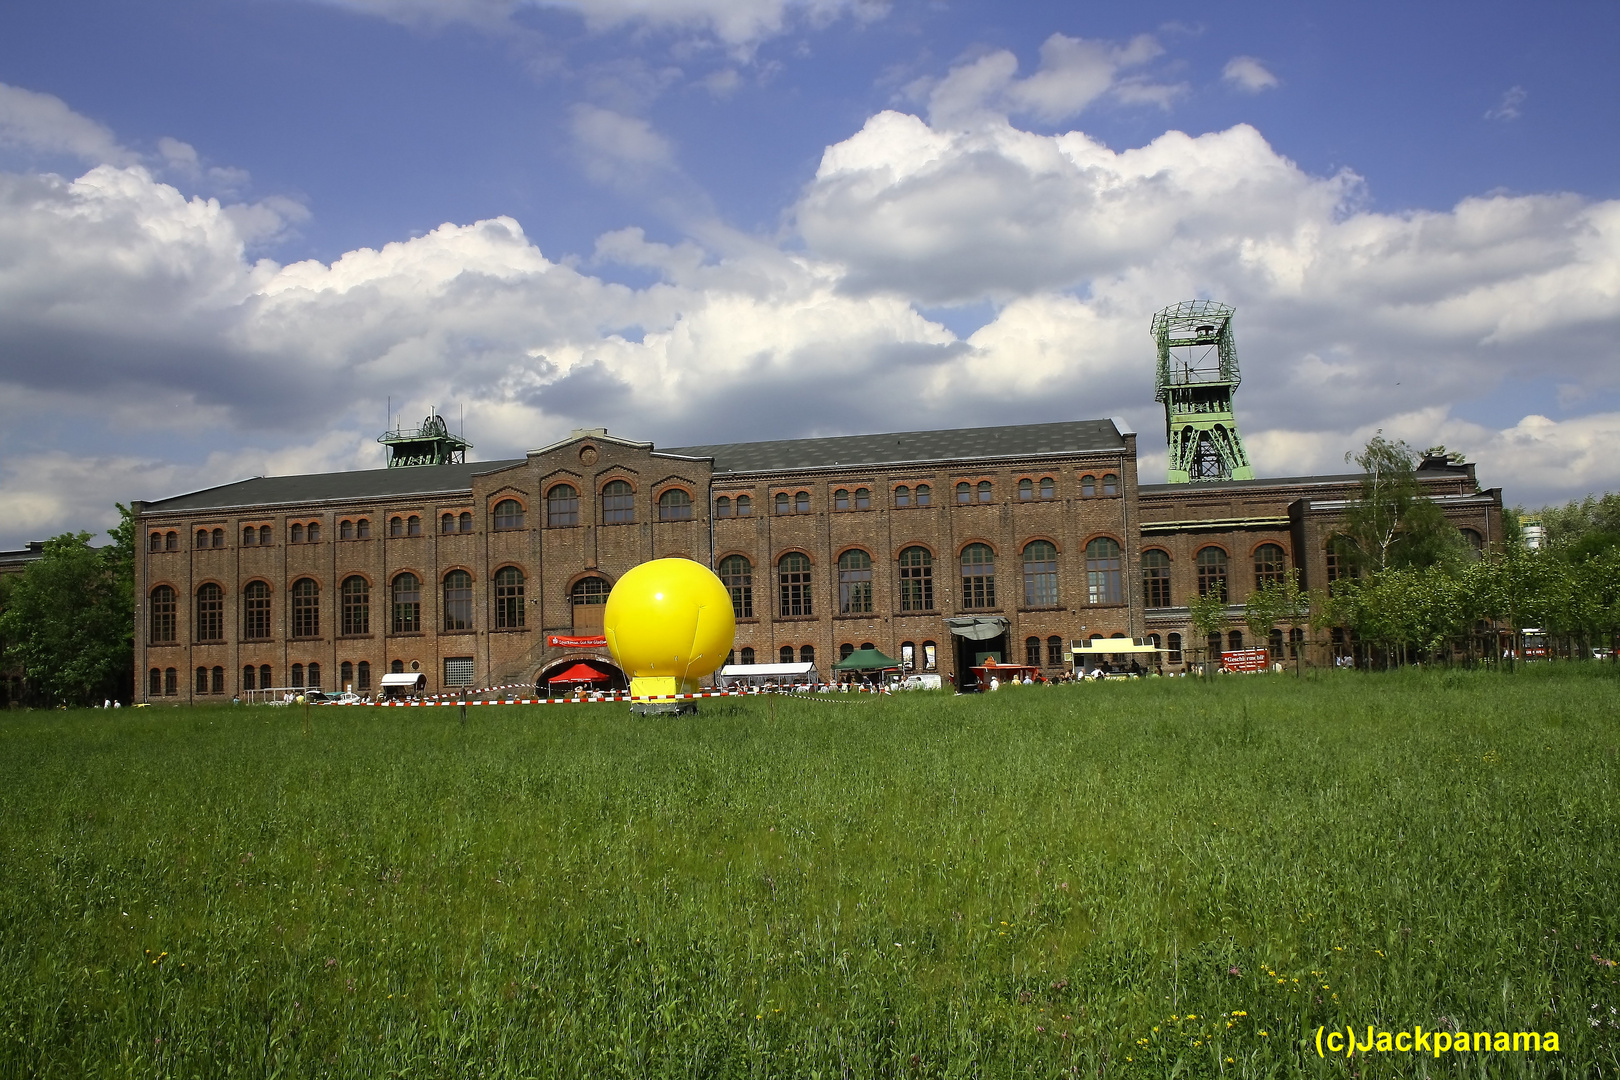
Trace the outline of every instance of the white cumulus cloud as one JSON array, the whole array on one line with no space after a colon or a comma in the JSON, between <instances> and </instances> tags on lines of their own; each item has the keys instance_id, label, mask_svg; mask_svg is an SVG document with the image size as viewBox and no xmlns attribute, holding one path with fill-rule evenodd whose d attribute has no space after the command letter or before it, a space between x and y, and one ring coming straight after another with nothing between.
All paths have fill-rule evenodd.
<instances>
[{"instance_id":1,"label":"white cumulus cloud","mask_svg":"<svg viewBox=\"0 0 1620 1080\"><path fill-rule=\"evenodd\" d=\"M73 157L90 164L110 163L119 164L133 163L138 156L119 144L111 131L102 124L76 112L56 96L0 83L0 145L9 145L32 153Z\"/></svg>"},{"instance_id":2,"label":"white cumulus cloud","mask_svg":"<svg viewBox=\"0 0 1620 1080\"><path fill-rule=\"evenodd\" d=\"M1255 93L1278 86L1280 80L1257 59L1249 56L1238 56L1231 59L1223 68L1222 77L1228 84L1246 92Z\"/></svg>"}]
</instances>

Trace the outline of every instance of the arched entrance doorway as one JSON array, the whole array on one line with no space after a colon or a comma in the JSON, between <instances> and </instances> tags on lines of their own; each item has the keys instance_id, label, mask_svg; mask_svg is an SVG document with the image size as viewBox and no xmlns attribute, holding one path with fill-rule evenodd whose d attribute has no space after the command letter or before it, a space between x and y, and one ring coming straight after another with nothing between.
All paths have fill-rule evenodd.
<instances>
[{"instance_id":1,"label":"arched entrance doorway","mask_svg":"<svg viewBox=\"0 0 1620 1080\"><path fill-rule=\"evenodd\" d=\"M620 668L607 659L589 654L577 654L550 662L538 672L535 678L536 695L540 697L557 696L572 692L575 685L586 685L590 689L618 692L628 691L629 680ZM553 686L551 680L572 671L578 665L606 676L605 680L587 684L571 683L559 683Z\"/></svg>"}]
</instances>

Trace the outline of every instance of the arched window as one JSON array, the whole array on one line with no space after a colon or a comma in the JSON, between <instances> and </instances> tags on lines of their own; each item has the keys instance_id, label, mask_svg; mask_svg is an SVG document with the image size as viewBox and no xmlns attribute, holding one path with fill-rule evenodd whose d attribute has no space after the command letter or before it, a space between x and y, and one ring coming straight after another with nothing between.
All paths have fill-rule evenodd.
<instances>
[{"instance_id":1,"label":"arched window","mask_svg":"<svg viewBox=\"0 0 1620 1080\"><path fill-rule=\"evenodd\" d=\"M871 498L871 490L863 487L857 488L854 494L854 508L857 510L866 510L870 508Z\"/></svg>"},{"instance_id":2,"label":"arched window","mask_svg":"<svg viewBox=\"0 0 1620 1080\"><path fill-rule=\"evenodd\" d=\"M1042 477L1039 482L1039 497L1043 500L1052 500L1055 496L1055 480L1051 477Z\"/></svg>"},{"instance_id":3,"label":"arched window","mask_svg":"<svg viewBox=\"0 0 1620 1080\"><path fill-rule=\"evenodd\" d=\"M899 563L900 607L903 612L931 611L935 607L932 585L932 554L925 548L913 545L900 552Z\"/></svg>"},{"instance_id":4,"label":"arched window","mask_svg":"<svg viewBox=\"0 0 1620 1080\"><path fill-rule=\"evenodd\" d=\"M371 689L371 666L368 661L359 661L357 668L356 690L361 691L365 691Z\"/></svg>"},{"instance_id":5,"label":"arched window","mask_svg":"<svg viewBox=\"0 0 1620 1080\"><path fill-rule=\"evenodd\" d=\"M1215 596L1225 603L1228 599L1227 572L1227 556L1224 550L1211 546L1199 550L1195 558L1198 592L1200 596Z\"/></svg>"},{"instance_id":6,"label":"arched window","mask_svg":"<svg viewBox=\"0 0 1620 1080\"><path fill-rule=\"evenodd\" d=\"M176 668L172 667L164 668L164 696L178 696L178 672Z\"/></svg>"},{"instance_id":7,"label":"arched window","mask_svg":"<svg viewBox=\"0 0 1620 1080\"><path fill-rule=\"evenodd\" d=\"M1289 630L1289 659L1301 658L1304 652L1305 636L1303 628L1295 627Z\"/></svg>"},{"instance_id":8,"label":"arched window","mask_svg":"<svg viewBox=\"0 0 1620 1080\"><path fill-rule=\"evenodd\" d=\"M307 526L306 535L306 541L309 543L316 543L320 541L321 528L319 523L311 523Z\"/></svg>"},{"instance_id":9,"label":"arched window","mask_svg":"<svg viewBox=\"0 0 1620 1080\"><path fill-rule=\"evenodd\" d=\"M1055 546L1050 541L1038 540L1027 544L1023 552L1024 592L1024 604L1029 607L1053 607L1058 605L1057 552Z\"/></svg>"},{"instance_id":10,"label":"arched window","mask_svg":"<svg viewBox=\"0 0 1620 1080\"><path fill-rule=\"evenodd\" d=\"M690 520L693 516L691 495L683 489L673 488L661 493L658 500L659 520L666 521Z\"/></svg>"},{"instance_id":11,"label":"arched window","mask_svg":"<svg viewBox=\"0 0 1620 1080\"><path fill-rule=\"evenodd\" d=\"M1122 585L1121 548L1118 542L1109 537L1098 537L1088 543L1085 551L1088 593L1088 604L1118 604L1124 602Z\"/></svg>"},{"instance_id":12,"label":"arched window","mask_svg":"<svg viewBox=\"0 0 1620 1080\"><path fill-rule=\"evenodd\" d=\"M441 515L441 533L446 534L455 533L457 529L456 517L453 513L447 512Z\"/></svg>"},{"instance_id":13,"label":"arched window","mask_svg":"<svg viewBox=\"0 0 1620 1080\"><path fill-rule=\"evenodd\" d=\"M840 662L847 659L855 651L855 647L853 643L845 642L840 645L839 650L839 656Z\"/></svg>"},{"instance_id":14,"label":"arched window","mask_svg":"<svg viewBox=\"0 0 1620 1080\"><path fill-rule=\"evenodd\" d=\"M459 531L463 533L471 533L473 530L473 517L470 511L464 511L459 514L458 522L459 524Z\"/></svg>"},{"instance_id":15,"label":"arched window","mask_svg":"<svg viewBox=\"0 0 1620 1080\"><path fill-rule=\"evenodd\" d=\"M196 607L195 640L199 642L212 642L225 640L223 589L216 583L206 583L198 588L196 595Z\"/></svg>"},{"instance_id":16,"label":"arched window","mask_svg":"<svg viewBox=\"0 0 1620 1080\"><path fill-rule=\"evenodd\" d=\"M1171 664L1181 664L1183 659L1182 636L1178 633L1170 633L1167 637L1167 662Z\"/></svg>"},{"instance_id":17,"label":"arched window","mask_svg":"<svg viewBox=\"0 0 1620 1080\"><path fill-rule=\"evenodd\" d=\"M1345 542L1340 537L1330 536L1325 543L1325 565L1327 590L1330 596L1334 594L1334 586L1340 580L1351 575L1347 574L1347 562L1342 549Z\"/></svg>"},{"instance_id":18,"label":"arched window","mask_svg":"<svg viewBox=\"0 0 1620 1080\"><path fill-rule=\"evenodd\" d=\"M1219 664L1222 660L1222 635L1218 632L1208 634L1206 639L1207 657L1209 662Z\"/></svg>"},{"instance_id":19,"label":"arched window","mask_svg":"<svg viewBox=\"0 0 1620 1080\"><path fill-rule=\"evenodd\" d=\"M575 583L570 594L573 605L591 607L605 605L611 590L607 581L599 577L586 577Z\"/></svg>"},{"instance_id":20,"label":"arched window","mask_svg":"<svg viewBox=\"0 0 1620 1080\"><path fill-rule=\"evenodd\" d=\"M905 641L901 643L900 656L902 671L907 672L916 671L916 647L914 642Z\"/></svg>"},{"instance_id":21,"label":"arched window","mask_svg":"<svg viewBox=\"0 0 1620 1080\"><path fill-rule=\"evenodd\" d=\"M211 545L215 548L223 548L225 545L225 536L223 528L216 528L212 530L211 539Z\"/></svg>"},{"instance_id":22,"label":"arched window","mask_svg":"<svg viewBox=\"0 0 1620 1080\"><path fill-rule=\"evenodd\" d=\"M798 491L794 496L795 513L802 514L808 514L810 511L810 496L808 491Z\"/></svg>"},{"instance_id":23,"label":"arched window","mask_svg":"<svg viewBox=\"0 0 1620 1080\"><path fill-rule=\"evenodd\" d=\"M718 575L728 591L736 618L753 618L752 593L752 564L746 557L741 555L730 555L720 561Z\"/></svg>"},{"instance_id":24,"label":"arched window","mask_svg":"<svg viewBox=\"0 0 1620 1080\"><path fill-rule=\"evenodd\" d=\"M813 614L811 564L808 556L798 552L790 552L780 559L778 565L779 587L779 614L784 617L795 616L808 616Z\"/></svg>"},{"instance_id":25,"label":"arched window","mask_svg":"<svg viewBox=\"0 0 1620 1080\"><path fill-rule=\"evenodd\" d=\"M851 508L850 493L848 489L840 488L833 492L833 509L839 511L846 511Z\"/></svg>"},{"instance_id":26,"label":"arched window","mask_svg":"<svg viewBox=\"0 0 1620 1080\"><path fill-rule=\"evenodd\" d=\"M1054 635L1047 638L1047 666L1062 666L1064 662L1063 637Z\"/></svg>"},{"instance_id":27,"label":"arched window","mask_svg":"<svg viewBox=\"0 0 1620 1080\"><path fill-rule=\"evenodd\" d=\"M840 614L866 614L872 612L873 577L871 557L865 550L854 549L843 553L838 559Z\"/></svg>"},{"instance_id":28,"label":"arched window","mask_svg":"<svg viewBox=\"0 0 1620 1080\"><path fill-rule=\"evenodd\" d=\"M1142 564L1144 603L1147 608L1159 608L1171 606L1170 556L1160 549L1148 549L1142 553Z\"/></svg>"},{"instance_id":29,"label":"arched window","mask_svg":"<svg viewBox=\"0 0 1620 1080\"><path fill-rule=\"evenodd\" d=\"M409 537L416 537L422 535L422 526L420 516L412 515L406 519L406 535Z\"/></svg>"},{"instance_id":30,"label":"arched window","mask_svg":"<svg viewBox=\"0 0 1620 1080\"><path fill-rule=\"evenodd\" d=\"M318 637L320 632L319 621L319 586L313 579L301 578L294 582L291 590L292 604L292 636L301 638Z\"/></svg>"},{"instance_id":31,"label":"arched window","mask_svg":"<svg viewBox=\"0 0 1620 1080\"><path fill-rule=\"evenodd\" d=\"M195 680L194 693L198 695L206 695L209 691L208 668L200 666L195 669Z\"/></svg>"},{"instance_id":32,"label":"arched window","mask_svg":"<svg viewBox=\"0 0 1620 1080\"><path fill-rule=\"evenodd\" d=\"M352 688L354 679L353 663L350 661L343 661L340 665L340 675L339 688L346 690Z\"/></svg>"},{"instance_id":33,"label":"arched window","mask_svg":"<svg viewBox=\"0 0 1620 1080\"><path fill-rule=\"evenodd\" d=\"M1464 527L1459 530L1464 540L1472 550L1477 553L1483 551L1484 545L1484 541L1482 535L1477 531L1471 528Z\"/></svg>"},{"instance_id":34,"label":"arched window","mask_svg":"<svg viewBox=\"0 0 1620 1080\"><path fill-rule=\"evenodd\" d=\"M289 543L302 543L304 536L304 526L300 523L293 523L289 529Z\"/></svg>"},{"instance_id":35,"label":"arched window","mask_svg":"<svg viewBox=\"0 0 1620 1080\"><path fill-rule=\"evenodd\" d=\"M396 516L390 519L389 526L389 537L404 537L404 523L403 518Z\"/></svg>"},{"instance_id":36,"label":"arched window","mask_svg":"<svg viewBox=\"0 0 1620 1080\"><path fill-rule=\"evenodd\" d=\"M194 547L198 549L207 549L210 545L209 532L205 529L198 529L195 534Z\"/></svg>"},{"instance_id":37,"label":"arched window","mask_svg":"<svg viewBox=\"0 0 1620 1080\"><path fill-rule=\"evenodd\" d=\"M176 642L176 633L177 599L175 590L167 585L159 585L151 591L149 605L149 642L156 644L167 644Z\"/></svg>"},{"instance_id":38,"label":"arched window","mask_svg":"<svg viewBox=\"0 0 1620 1080\"><path fill-rule=\"evenodd\" d=\"M755 650L749 646L742 649L740 656L740 662L745 665L750 665L755 663Z\"/></svg>"},{"instance_id":39,"label":"arched window","mask_svg":"<svg viewBox=\"0 0 1620 1080\"><path fill-rule=\"evenodd\" d=\"M400 674L404 672L404 664L402 660L395 659L391 662L390 669L390 673L395 674Z\"/></svg>"},{"instance_id":40,"label":"arched window","mask_svg":"<svg viewBox=\"0 0 1620 1080\"><path fill-rule=\"evenodd\" d=\"M794 663L794 650L792 646L784 645L779 649L779 662L784 663Z\"/></svg>"},{"instance_id":41,"label":"arched window","mask_svg":"<svg viewBox=\"0 0 1620 1080\"><path fill-rule=\"evenodd\" d=\"M1102 494L1106 496L1118 495L1119 489L1118 478L1116 474L1109 473L1102 476Z\"/></svg>"},{"instance_id":42,"label":"arched window","mask_svg":"<svg viewBox=\"0 0 1620 1080\"><path fill-rule=\"evenodd\" d=\"M321 667L319 663L311 662L307 668L307 683L310 688L315 689L319 689L322 685L322 678Z\"/></svg>"},{"instance_id":43,"label":"arched window","mask_svg":"<svg viewBox=\"0 0 1620 1080\"><path fill-rule=\"evenodd\" d=\"M165 534L164 541L164 551L179 551L178 533L174 531L170 531Z\"/></svg>"},{"instance_id":44,"label":"arched window","mask_svg":"<svg viewBox=\"0 0 1620 1080\"><path fill-rule=\"evenodd\" d=\"M251 690L256 689L256 682L257 670L254 665L244 665L241 675L241 686L243 690Z\"/></svg>"},{"instance_id":45,"label":"arched window","mask_svg":"<svg viewBox=\"0 0 1620 1080\"><path fill-rule=\"evenodd\" d=\"M1081 491L1082 497L1088 498L1095 497L1097 493L1096 479L1095 476L1089 474L1081 477Z\"/></svg>"},{"instance_id":46,"label":"arched window","mask_svg":"<svg viewBox=\"0 0 1620 1080\"><path fill-rule=\"evenodd\" d=\"M495 602L495 625L497 629L517 629L525 626L525 593L526 581L523 572L516 566L507 566L498 570L494 576Z\"/></svg>"},{"instance_id":47,"label":"arched window","mask_svg":"<svg viewBox=\"0 0 1620 1080\"><path fill-rule=\"evenodd\" d=\"M353 520L345 519L339 523L339 540L349 540L353 539L355 534Z\"/></svg>"},{"instance_id":48,"label":"arched window","mask_svg":"<svg viewBox=\"0 0 1620 1080\"><path fill-rule=\"evenodd\" d=\"M549 489L546 496L546 523L548 528L573 527L579 525L579 497L577 489L568 484L558 484Z\"/></svg>"},{"instance_id":49,"label":"arched window","mask_svg":"<svg viewBox=\"0 0 1620 1080\"><path fill-rule=\"evenodd\" d=\"M252 581L243 589L243 638L250 641L267 640L271 638L271 612L270 589L265 581Z\"/></svg>"},{"instance_id":50,"label":"arched window","mask_svg":"<svg viewBox=\"0 0 1620 1080\"><path fill-rule=\"evenodd\" d=\"M412 573L402 573L394 578L392 584L392 608L391 627L393 633L420 633L421 599L420 580Z\"/></svg>"},{"instance_id":51,"label":"arched window","mask_svg":"<svg viewBox=\"0 0 1620 1080\"><path fill-rule=\"evenodd\" d=\"M961 552L962 606L966 608L994 608L996 604L994 565L994 553L988 545L981 543L967 545Z\"/></svg>"},{"instance_id":52,"label":"arched window","mask_svg":"<svg viewBox=\"0 0 1620 1080\"><path fill-rule=\"evenodd\" d=\"M149 537L149 552L158 552L162 550L163 540L162 534L158 532L152 532Z\"/></svg>"},{"instance_id":53,"label":"arched window","mask_svg":"<svg viewBox=\"0 0 1620 1080\"><path fill-rule=\"evenodd\" d=\"M290 683L293 688L303 688L304 684L304 669L302 664L292 664L290 671Z\"/></svg>"},{"instance_id":54,"label":"arched window","mask_svg":"<svg viewBox=\"0 0 1620 1080\"><path fill-rule=\"evenodd\" d=\"M1233 651L1243 650L1244 646L1244 640L1242 632L1238 630L1231 630L1228 635L1228 648Z\"/></svg>"},{"instance_id":55,"label":"arched window","mask_svg":"<svg viewBox=\"0 0 1620 1080\"><path fill-rule=\"evenodd\" d=\"M342 580L340 589L341 615L340 628L343 635L369 635L369 583L363 576L353 575Z\"/></svg>"},{"instance_id":56,"label":"arched window","mask_svg":"<svg viewBox=\"0 0 1620 1080\"><path fill-rule=\"evenodd\" d=\"M258 542L258 531L256 527L250 526L243 527L241 544L244 546L256 546Z\"/></svg>"},{"instance_id":57,"label":"arched window","mask_svg":"<svg viewBox=\"0 0 1620 1080\"><path fill-rule=\"evenodd\" d=\"M801 646L799 657L800 663L815 663L815 651L813 646L809 645Z\"/></svg>"},{"instance_id":58,"label":"arched window","mask_svg":"<svg viewBox=\"0 0 1620 1080\"><path fill-rule=\"evenodd\" d=\"M269 546L272 542L272 528L268 525L260 526L259 533L259 546Z\"/></svg>"},{"instance_id":59,"label":"arched window","mask_svg":"<svg viewBox=\"0 0 1620 1080\"><path fill-rule=\"evenodd\" d=\"M955 490L957 504L965 505L970 503L972 499L972 487L967 481L957 483Z\"/></svg>"},{"instance_id":60,"label":"arched window","mask_svg":"<svg viewBox=\"0 0 1620 1080\"><path fill-rule=\"evenodd\" d=\"M1283 660L1284 638L1283 631L1278 628L1272 628L1269 633L1268 640L1268 655L1270 660L1275 662Z\"/></svg>"},{"instance_id":61,"label":"arched window","mask_svg":"<svg viewBox=\"0 0 1620 1080\"><path fill-rule=\"evenodd\" d=\"M472 629L472 576L466 570L453 570L446 574L442 581L443 601L443 630L448 631L463 631Z\"/></svg>"},{"instance_id":62,"label":"arched window","mask_svg":"<svg viewBox=\"0 0 1620 1080\"><path fill-rule=\"evenodd\" d=\"M1254 554L1254 566L1255 588L1262 588L1269 584L1283 584L1286 568L1286 557L1282 547L1273 543L1259 545Z\"/></svg>"},{"instance_id":63,"label":"arched window","mask_svg":"<svg viewBox=\"0 0 1620 1080\"><path fill-rule=\"evenodd\" d=\"M369 519L361 518L356 522L356 539L370 539L371 533Z\"/></svg>"},{"instance_id":64,"label":"arched window","mask_svg":"<svg viewBox=\"0 0 1620 1080\"><path fill-rule=\"evenodd\" d=\"M716 499L715 510L715 518L729 518L733 516L733 504L731 498L727 496L721 496Z\"/></svg>"},{"instance_id":65,"label":"arched window","mask_svg":"<svg viewBox=\"0 0 1620 1080\"><path fill-rule=\"evenodd\" d=\"M493 528L497 531L511 531L523 528L525 519L524 509L521 503L514 499L504 499L497 502L493 512Z\"/></svg>"},{"instance_id":66,"label":"arched window","mask_svg":"<svg viewBox=\"0 0 1620 1080\"><path fill-rule=\"evenodd\" d=\"M746 517L751 516L751 508L752 504L750 496L745 494L737 496L736 503L736 516L741 517Z\"/></svg>"},{"instance_id":67,"label":"arched window","mask_svg":"<svg viewBox=\"0 0 1620 1080\"><path fill-rule=\"evenodd\" d=\"M268 689L273 687L273 671L271 665L260 665L259 672L259 684L261 689Z\"/></svg>"},{"instance_id":68,"label":"arched window","mask_svg":"<svg viewBox=\"0 0 1620 1080\"><path fill-rule=\"evenodd\" d=\"M623 480L612 480L602 488L602 519L605 524L633 523L635 519L634 500L634 492L630 484Z\"/></svg>"},{"instance_id":69,"label":"arched window","mask_svg":"<svg viewBox=\"0 0 1620 1080\"><path fill-rule=\"evenodd\" d=\"M1019 479L1018 486L1018 497L1020 501L1032 501L1035 496L1035 491L1033 481L1028 478Z\"/></svg>"},{"instance_id":70,"label":"arched window","mask_svg":"<svg viewBox=\"0 0 1620 1080\"><path fill-rule=\"evenodd\" d=\"M912 495L909 486L901 485L894 490L894 505L897 507L910 507Z\"/></svg>"},{"instance_id":71,"label":"arched window","mask_svg":"<svg viewBox=\"0 0 1620 1080\"><path fill-rule=\"evenodd\" d=\"M920 507L929 506L931 503L931 487L927 484L918 484L915 491L916 505Z\"/></svg>"},{"instance_id":72,"label":"arched window","mask_svg":"<svg viewBox=\"0 0 1620 1080\"><path fill-rule=\"evenodd\" d=\"M1031 636L1025 640L1025 664L1032 666L1040 666L1042 657L1042 642L1040 638Z\"/></svg>"},{"instance_id":73,"label":"arched window","mask_svg":"<svg viewBox=\"0 0 1620 1080\"><path fill-rule=\"evenodd\" d=\"M791 497L789 493L783 492L779 492L775 497L775 511L777 515L782 516L788 515L792 512L791 505Z\"/></svg>"},{"instance_id":74,"label":"arched window","mask_svg":"<svg viewBox=\"0 0 1620 1080\"><path fill-rule=\"evenodd\" d=\"M992 501L993 489L991 482L986 480L978 482L977 491L977 498L979 503L988 503Z\"/></svg>"}]
</instances>

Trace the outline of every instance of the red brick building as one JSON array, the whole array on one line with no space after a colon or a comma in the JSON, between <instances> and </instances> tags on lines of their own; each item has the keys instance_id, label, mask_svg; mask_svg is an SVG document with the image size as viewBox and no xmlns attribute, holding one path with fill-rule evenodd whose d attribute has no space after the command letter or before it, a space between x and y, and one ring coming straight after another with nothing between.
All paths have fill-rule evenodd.
<instances>
[{"instance_id":1,"label":"red brick building","mask_svg":"<svg viewBox=\"0 0 1620 1080\"><path fill-rule=\"evenodd\" d=\"M1220 578L1238 620L1247 591L1279 568L1298 566L1307 585L1327 581L1326 540L1361 478L1345 476L1138 486L1135 436L1107 420L660 449L591 429L513 460L284 477L263 477L135 506L142 542L137 574L136 683L141 700L220 700L265 686L376 689L386 671L422 672L431 693L465 686L536 685L582 659L618 676L603 648L577 644L598 634L606 595L621 574L643 561L673 555L714 567L733 594L738 661L816 660L825 676L842 653L871 644L915 667L960 679L982 652L1061 671L1072 639L1158 636L1174 667L1192 658L1185 597ZM1500 491L1479 491L1472 468L1436 461L1419 470L1427 491L1483 546L1500 538ZM948 619L994 631L988 640L959 636Z\"/></svg>"}]
</instances>

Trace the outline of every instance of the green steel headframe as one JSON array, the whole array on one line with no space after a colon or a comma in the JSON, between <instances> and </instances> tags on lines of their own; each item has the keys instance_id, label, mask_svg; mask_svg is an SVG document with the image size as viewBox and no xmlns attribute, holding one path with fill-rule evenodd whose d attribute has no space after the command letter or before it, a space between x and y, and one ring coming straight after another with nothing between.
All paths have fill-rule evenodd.
<instances>
[{"instance_id":1,"label":"green steel headframe","mask_svg":"<svg viewBox=\"0 0 1620 1080\"><path fill-rule=\"evenodd\" d=\"M1168 479L1171 483L1254 478L1233 413L1232 395L1241 381L1232 328L1234 308L1211 300L1189 300L1166 308L1153 315L1152 332L1157 348L1156 400L1165 405L1169 458Z\"/></svg>"}]
</instances>

